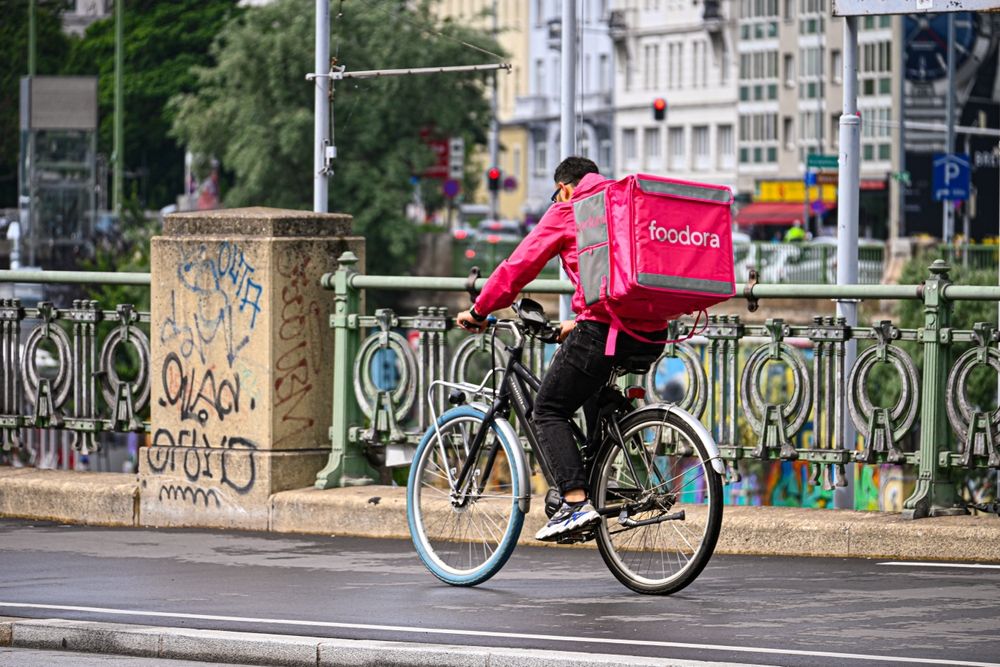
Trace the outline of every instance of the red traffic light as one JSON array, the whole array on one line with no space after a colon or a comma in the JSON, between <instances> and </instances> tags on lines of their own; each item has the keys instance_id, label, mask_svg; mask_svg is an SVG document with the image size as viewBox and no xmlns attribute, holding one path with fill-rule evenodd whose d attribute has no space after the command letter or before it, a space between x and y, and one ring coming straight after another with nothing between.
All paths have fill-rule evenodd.
<instances>
[{"instance_id":1,"label":"red traffic light","mask_svg":"<svg viewBox=\"0 0 1000 667\"><path fill-rule=\"evenodd\" d=\"M501 171L496 167L492 167L487 171L488 183L488 188L490 192L498 192L500 188L500 183Z\"/></svg>"},{"instance_id":2,"label":"red traffic light","mask_svg":"<svg viewBox=\"0 0 1000 667\"><path fill-rule=\"evenodd\" d=\"M665 119L665 116L667 104L665 98L656 98L653 102L653 110L654 120L661 121Z\"/></svg>"}]
</instances>

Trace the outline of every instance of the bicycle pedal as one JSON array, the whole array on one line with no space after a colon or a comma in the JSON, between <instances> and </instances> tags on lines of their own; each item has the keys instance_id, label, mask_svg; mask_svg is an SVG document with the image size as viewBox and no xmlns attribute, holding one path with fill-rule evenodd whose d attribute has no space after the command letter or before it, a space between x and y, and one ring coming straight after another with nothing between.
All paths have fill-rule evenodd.
<instances>
[{"instance_id":1,"label":"bicycle pedal","mask_svg":"<svg viewBox=\"0 0 1000 667\"><path fill-rule=\"evenodd\" d=\"M570 534L556 540L557 544L573 544L584 543L596 539L597 533L596 529L583 532Z\"/></svg>"}]
</instances>

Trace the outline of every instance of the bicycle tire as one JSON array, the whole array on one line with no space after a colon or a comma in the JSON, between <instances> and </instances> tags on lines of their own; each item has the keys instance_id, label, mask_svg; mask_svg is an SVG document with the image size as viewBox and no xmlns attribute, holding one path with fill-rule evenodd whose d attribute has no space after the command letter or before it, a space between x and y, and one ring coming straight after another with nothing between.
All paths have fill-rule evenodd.
<instances>
[{"instance_id":1,"label":"bicycle tire","mask_svg":"<svg viewBox=\"0 0 1000 667\"><path fill-rule=\"evenodd\" d=\"M661 522L631 527L623 526L616 514L607 515L597 529L597 545L603 559L616 578L631 590L645 594L668 595L684 589L699 575L711 558L720 532L723 510L722 481L709 460L708 449L695 430L670 408L650 406L626 416L619 425L626 451L614 437L606 440L597 456L591 482L592 500L598 510L612 508L649 493L653 499L650 509L627 516L628 521L657 520ZM669 433L674 434L673 454L663 436ZM679 517L682 510L684 518L662 519L667 516ZM653 494L657 487L664 487L660 493ZM631 457L631 467L624 457ZM654 574L658 563L660 572Z\"/></svg>"},{"instance_id":2,"label":"bicycle tire","mask_svg":"<svg viewBox=\"0 0 1000 667\"><path fill-rule=\"evenodd\" d=\"M407 515L411 538L421 561L437 579L456 586L473 586L488 580L502 568L515 548L523 523L525 513L519 503L523 490L518 470L518 457L524 457L519 443L510 442L511 429L502 429L495 420L488 424L491 431L479 454L476 471L482 472L490 449L495 443L497 452L486 488L487 494L474 494L458 503L442 463L447 458L447 468L457 475L465 461L472 436L482 427L485 411L467 404L447 411L425 434L415 452L407 487ZM475 518L485 519L472 526Z\"/></svg>"}]
</instances>

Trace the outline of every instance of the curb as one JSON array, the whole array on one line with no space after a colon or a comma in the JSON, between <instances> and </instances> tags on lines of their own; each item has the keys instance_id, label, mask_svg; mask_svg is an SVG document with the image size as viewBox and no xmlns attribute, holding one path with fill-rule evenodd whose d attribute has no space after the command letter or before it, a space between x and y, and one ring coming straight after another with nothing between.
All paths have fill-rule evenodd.
<instances>
[{"instance_id":1,"label":"curb","mask_svg":"<svg viewBox=\"0 0 1000 667\"><path fill-rule=\"evenodd\" d=\"M954 516L908 520L895 512L807 509L791 507L726 505L716 554L738 555L870 558L942 561L1000 562L1000 518L992 515ZM141 528L148 527L139 511L139 489L136 474L0 468L0 518L18 518L78 524ZM320 490L313 487L276 492L266 500L267 530L273 533L351 536L374 538L410 539L406 515L405 488L373 485ZM535 496L518 542L525 545L542 546L532 537L545 521L542 497ZM232 523L219 525L217 517L210 522L192 506L182 528L212 528L224 530L247 530L235 516ZM553 548L593 548L593 544L572 547L549 545Z\"/></svg>"},{"instance_id":2,"label":"curb","mask_svg":"<svg viewBox=\"0 0 1000 667\"><path fill-rule=\"evenodd\" d=\"M20 619L7 617L0 620L0 644L16 648L70 651L152 658L220 662L237 665L262 665L286 667L367 667L373 665L392 667L610 667L737 667L736 663L709 662L587 653L402 642L335 639L331 638L176 628L52 619ZM748 667L748 663L738 663L739 667Z\"/></svg>"}]
</instances>

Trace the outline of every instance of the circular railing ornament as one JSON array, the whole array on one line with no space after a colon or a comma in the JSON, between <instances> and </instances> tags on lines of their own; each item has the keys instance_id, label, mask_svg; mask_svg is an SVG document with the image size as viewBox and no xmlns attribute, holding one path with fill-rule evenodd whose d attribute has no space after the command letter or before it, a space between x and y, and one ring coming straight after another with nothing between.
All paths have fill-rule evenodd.
<instances>
[{"instance_id":1,"label":"circular railing ornament","mask_svg":"<svg viewBox=\"0 0 1000 667\"><path fill-rule=\"evenodd\" d=\"M756 349L747 360L741 377L740 388L740 399L747 409L743 412L756 435L761 435L765 426L765 415L768 405L760 391L760 381L764 368L769 360L781 360L792 370L793 393L786 403L778 405L781 418L786 430L785 436L796 433L805 423L811 410L812 394L809 373L801 354L788 344L781 342L764 344ZM777 359L772 359L775 346Z\"/></svg>"},{"instance_id":2,"label":"circular railing ornament","mask_svg":"<svg viewBox=\"0 0 1000 667\"><path fill-rule=\"evenodd\" d=\"M127 336L124 327L116 328L106 337L98 361L98 369L101 380L102 393L107 405L114 405L117 399L117 388L122 382L114 366L114 354L118 346L126 343L131 345L138 354L139 362L135 380L124 383L128 388L133 400L133 410L137 413L145 407L149 399L150 393L149 371L150 367L150 344L148 338L142 330L132 325L127 325Z\"/></svg>"},{"instance_id":3,"label":"circular railing ornament","mask_svg":"<svg viewBox=\"0 0 1000 667\"><path fill-rule=\"evenodd\" d=\"M492 354L489 339L492 335L491 331L486 333L466 336L454 351L449 369L449 381L457 383L462 383L466 382L477 385L482 382L483 377L471 377L470 363L477 356L485 355L488 357ZM506 368L508 357L502 346L497 346L495 352L496 367Z\"/></svg>"},{"instance_id":4,"label":"circular railing ornament","mask_svg":"<svg viewBox=\"0 0 1000 667\"><path fill-rule=\"evenodd\" d=\"M993 347L980 347L968 350L957 359L949 373L946 384L945 402L949 421L954 432L963 443L967 440L971 423L976 412L969 400L967 386L969 376L977 367L986 366L1000 374L1000 351ZM1000 441L1000 407L985 413L994 442ZM966 449L974 446L973 441L965 444ZM986 456L989 452L975 452ZM966 458L971 453L966 451Z\"/></svg>"},{"instance_id":5,"label":"circular railing ornament","mask_svg":"<svg viewBox=\"0 0 1000 667\"><path fill-rule=\"evenodd\" d=\"M707 405L708 395L708 383L707 374L696 351L688 343L679 343L674 346L674 351L672 355L665 351L654 363L646 375L645 383L647 402L667 402L657 393L656 380L656 371L662 361L668 358L676 358L681 360L684 365L688 381L683 398L676 405L682 409L692 414L697 418L701 417Z\"/></svg>"},{"instance_id":6,"label":"circular railing ornament","mask_svg":"<svg viewBox=\"0 0 1000 667\"><path fill-rule=\"evenodd\" d=\"M884 348L884 363L889 363L896 371L900 379L900 394L894 406L888 410L889 423L885 425L891 442L884 443L890 447L890 461L899 462L902 455L894 447L912 427L919 410L919 377L917 368L909 354L897 346L889 345L868 347L859 354L848 378L848 408L855 426L866 442L865 449L857 460L867 460L871 453L872 434L869 425L876 408L869 397L867 389L869 375L880 360L880 350Z\"/></svg>"},{"instance_id":7,"label":"circular railing ornament","mask_svg":"<svg viewBox=\"0 0 1000 667\"><path fill-rule=\"evenodd\" d=\"M53 343L58 354L59 367L55 379L51 384L53 407L58 408L64 404L68 397L71 386L71 347L69 337L62 328L54 324L42 324L33 329L26 339L21 360L21 371L28 400L34 405L40 382L36 361L36 356L42 340L48 340Z\"/></svg>"},{"instance_id":8,"label":"circular railing ornament","mask_svg":"<svg viewBox=\"0 0 1000 667\"><path fill-rule=\"evenodd\" d=\"M400 421L408 414L414 403L416 395L417 362L406 339L398 333L378 331L370 335L361 343L354 363L354 386L356 398L360 408L367 418L372 418L377 396L381 391L388 391L391 403L395 406L394 415L396 420ZM397 385L392 390L383 390L376 386L372 378L372 372L376 354L382 350L392 350L396 358L396 363L400 373Z\"/></svg>"}]
</instances>

